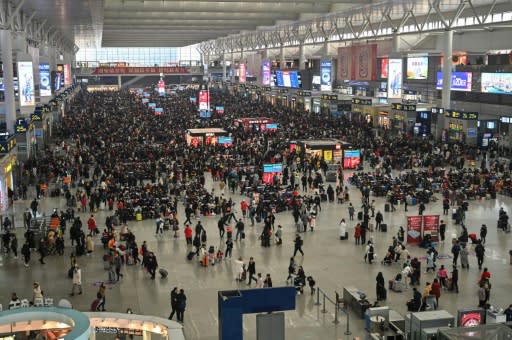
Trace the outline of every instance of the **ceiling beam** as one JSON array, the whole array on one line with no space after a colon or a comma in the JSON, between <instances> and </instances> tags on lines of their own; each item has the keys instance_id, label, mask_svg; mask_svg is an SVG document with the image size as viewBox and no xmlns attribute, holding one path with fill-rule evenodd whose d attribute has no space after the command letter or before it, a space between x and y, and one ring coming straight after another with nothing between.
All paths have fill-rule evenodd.
<instances>
[{"instance_id":1,"label":"ceiling beam","mask_svg":"<svg viewBox=\"0 0 512 340\"><path fill-rule=\"evenodd\" d=\"M212 2L204 3L204 5L199 5L195 2L189 2L179 5L170 5L166 2L162 2L162 6L148 6L144 5L136 6L105 6L104 16L106 17L118 15L120 12L129 13L161 14L163 12L220 12L229 13L234 12L251 13L258 12L256 13L282 12L286 13L290 12L303 13L324 13L329 11L330 5L312 3L294 4L290 4L277 2L270 8L267 4L245 3L232 3Z\"/></svg>"}]
</instances>

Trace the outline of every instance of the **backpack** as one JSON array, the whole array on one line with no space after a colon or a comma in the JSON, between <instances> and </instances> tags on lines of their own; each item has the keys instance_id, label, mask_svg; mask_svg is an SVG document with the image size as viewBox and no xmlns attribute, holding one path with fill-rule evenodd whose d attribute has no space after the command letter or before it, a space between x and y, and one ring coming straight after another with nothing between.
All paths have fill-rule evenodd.
<instances>
[{"instance_id":1,"label":"backpack","mask_svg":"<svg viewBox=\"0 0 512 340\"><path fill-rule=\"evenodd\" d=\"M374 253L374 249L373 245L370 245L369 249L369 253Z\"/></svg>"}]
</instances>

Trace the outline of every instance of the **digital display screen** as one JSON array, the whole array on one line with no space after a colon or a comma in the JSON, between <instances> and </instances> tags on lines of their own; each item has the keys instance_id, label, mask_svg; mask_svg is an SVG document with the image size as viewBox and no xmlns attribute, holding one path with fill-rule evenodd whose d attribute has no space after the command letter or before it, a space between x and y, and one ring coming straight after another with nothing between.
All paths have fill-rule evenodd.
<instances>
[{"instance_id":1,"label":"digital display screen","mask_svg":"<svg viewBox=\"0 0 512 340\"><path fill-rule=\"evenodd\" d=\"M382 58L381 61L381 68L380 77L383 79L387 79L388 77L388 58Z\"/></svg>"},{"instance_id":2,"label":"digital display screen","mask_svg":"<svg viewBox=\"0 0 512 340\"><path fill-rule=\"evenodd\" d=\"M155 109L156 107L156 103L148 103L148 107L152 109Z\"/></svg>"},{"instance_id":3,"label":"digital display screen","mask_svg":"<svg viewBox=\"0 0 512 340\"><path fill-rule=\"evenodd\" d=\"M299 80L297 71L276 71L276 78L277 86L280 87L296 88L300 88Z\"/></svg>"},{"instance_id":4,"label":"digital display screen","mask_svg":"<svg viewBox=\"0 0 512 340\"><path fill-rule=\"evenodd\" d=\"M402 98L402 84L403 80L402 67L402 59L389 59L388 64L388 98Z\"/></svg>"},{"instance_id":5,"label":"digital display screen","mask_svg":"<svg viewBox=\"0 0 512 340\"><path fill-rule=\"evenodd\" d=\"M270 85L271 77L271 65L269 60L264 60L262 63L262 85L266 85L266 86Z\"/></svg>"},{"instance_id":6,"label":"digital display screen","mask_svg":"<svg viewBox=\"0 0 512 340\"><path fill-rule=\"evenodd\" d=\"M163 113L163 108L157 107L155 107L154 111L155 115L159 115Z\"/></svg>"},{"instance_id":7,"label":"digital display screen","mask_svg":"<svg viewBox=\"0 0 512 340\"><path fill-rule=\"evenodd\" d=\"M71 69L71 65L69 64L64 64L64 85L67 86L71 85L72 84Z\"/></svg>"},{"instance_id":8,"label":"digital display screen","mask_svg":"<svg viewBox=\"0 0 512 340\"><path fill-rule=\"evenodd\" d=\"M264 164L263 167L263 172L266 173L281 173L282 171L282 164L278 163L280 164Z\"/></svg>"},{"instance_id":9,"label":"digital display screen","mask_svg":"<svg viewBox=\"0 0 512 340\"><path fill-rule=\"evenodd\" d=\"M423 80L428 78L428 57L411 57L407 58L407 79L416 80Z\"/></svg>"},{"instance_id":10,"label":"digital display screen","mask_svg":"<svg viewBox=\"0 0 512 340\"><path fill-rule=\"evenodd\" d=\"M470 92L472 85L472 72L451 72L451 91L461 91ZM443 72L437 72L437 76L436 89L441 90L443 86Z\"/></svg>"},{"instance_id":11,"label":"digital display screen","mask_svg":"<svg viewBox=\"0 0 512 340\"><path fill-rule=\"evenodd\" d=\"M19 98L20 106L31 106L35 105L34 83L33 70L33 66L32 62L18 62L18 68L19 90Z\"/></svg>"},{"instance_id":12,"label":"digital display screen","mask_svg":"<svg viewBox=\"0 0 512 340\"><path fill-rule=\"evenodd\" d=\"M272 124L266 124L266 129L274 129L274 130L278 129L278 124L274 123L270 123Z\"/></svg>"},{"instance_id":13,"label":"digital display screen","mask_svg":"<svg viewBox=\"0 0 512 340\"><path fill-rule=\"evenodd\" d=\"M218 139L218 143L220 144L227 145L231 145L233 141L232 138L233 137L219 136Z\"/></svg>"},{"instance_id":14,"label":"digital display screen","mask_svg":"<svg viewBox=\"0 0 512 340\"><path fill-rule=\"evenodd\" d=\"M344 150L343 163L344 170L345 169L353 169L357 168L360 163L360 150Z\"/></svg>"},{"instance_id":15,"label":"digital display screen","mask_svg":"<svg viewBox=\"0 0 512 340\"><path fill-rule=\"evenodd\" d=\"M195 97L189 97L190 102L194 104L196 103L197 98Z\"/></svg>"},{"instance_id":16,"label":"digital display screen","mask_svg":"<svg viewBox=\"0 0 512 340\"><path fill-rule=\"evenodd\" d=\"M199 113L200 118L211 118L211 111L200 110Z\"/></svg>"},{"instance_id":17,"label":"digital display screen","mask_svg":"<svg viewBox=\"0 0 512 340\"><path fill-rule=\"evenodd\" d=\"M505 94L509 95L512 94L512 73L481 73L481 92L486 93L501 94Z\"/></svg>"},{"instance_id":18,"label":"digital display screen","mask_svg":"<svg viewBox=\"0 0 512 340\"><path fill-rule=\"evenodd\" d=\"M215 109L217 113L222 114L226 111L224 111L224 106L216 106Z\"/></svg>"},{"instance_id":19,"label":"digital display screen","mask_svg":"<svg viewBox=\"0 0 512 340\"><path fill-rule=\"evenodd\" d=\"M150 100L146 98L142 98L142 102L143 104L147 104L149 101Z\"/></svg>"},{"instance_id":20,"label":"digital display screen","mask_svg":"<svg viewBox=\"0 0 512 340\"><path fill-rule=\"evenodd\" d=\"M245 83L246 81L246 65L242 63L242 64L239 65L239 83Z\"/></svg>"},{"instance_id":21,"label":"digital display screen","mask_svg":"<svg viewBox=\"0 0 512 340\"><path fill-rule=\"evenodd\" d=\"M48 63L41 63L39 64L40 86L40 95L43 96L51 96L52 94L51 80L50 71L50 64Z\"/></svg>"},{"instance_id":22,"label":"digital display screen","mask_svg":"<svg viewBox=\"0 0 512 340\"><path fill-rule=\"evenodd\" d=\"M208 111L209 109L209 92L207 91L201 90L203 91L199 91L199 110Z\"/></svg>"},{"instance_id":23,"label":"digital display screen","mask_svg":"<svg viewBox=\"0 0 512 340\"><path fill-rule=\"evenodd\" d=\"M472 311L459 311L458 320L458 326L461 327L473 327L478 326L484 323L484 320L483 311L474 310Z\"/></svg>"},{"instance_id":24,"label":"digital display screen","mask_svg":"<svg viewBox=\"0 0 512 340\"><path fill-rule=\"evenodd\" d=\"M331 60L322 60L321 63L320 74L321 72L320 78L321 76L321 91L331 91L332 89L331 71L331 67L332 63Z\"/></svg>"}]
</instances>

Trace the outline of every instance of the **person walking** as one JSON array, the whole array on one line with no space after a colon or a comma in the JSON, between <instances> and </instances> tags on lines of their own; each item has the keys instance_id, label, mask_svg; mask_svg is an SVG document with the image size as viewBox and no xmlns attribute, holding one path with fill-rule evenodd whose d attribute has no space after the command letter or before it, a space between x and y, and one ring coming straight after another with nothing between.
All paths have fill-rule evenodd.
<instances>
[{"instance_id":1,"label":"person walking","mask_svg":"<svg viewBox=\"0 0 512 340\"><path fill-rule=\"evenodd\" d=\"M47 251L47 247L46 242L44 238L41 238L39 243L38 250L40 257L39 261L41 264L45 264L44 259L46 257Z\"/></svg>"},{"instance_id":2,"label":"person walking","mask_svg":"<svg viewBox=\"0 0 512 340\"><path fill-rule=\"evenodd\" d=\"M168 318L169 320L173 320L172 319L177 310L178 300L178 296L179 292L178 287L174 287L170 294L170 298L171 312Z\"/></svg>"},{"instance_id":3,"label":"person walking","mask_svg":"<svg viewBox=\"0 0 512 340\"><path fill-rule=\"evenodd\" d=\"M221 216L217 224L219 231L219 235L220 239L223 239L225 232L225 221L224 217Z\"/></svg>"},{"instance_id":4,"label":"person walking","mask_svg":"<svg viewBox=\"0 0 512 340\"><path fill-rule=\"evenodd\" d=\"M10 247L14 255L14 258L17 259L18 257L18 241L16 236L13 232L11 239L11 242Z\"/></svg>"},{"instance_id":5,"label":"person walking","mask_svg":"<svg viewBox=\"0 0 512 340\"><path fill-rule=\"evenodd\" d=\"M252 256L250 259L247 267L247 271L249 278L247 285L250 285L252 281L253 280L257 282L257 278L255 277L256 271L255 262Z\"/></svg>"},{"instance_id":6,"label":"person walking","mask_svg":"<svg viewBox=\"0 0 512 340\"><path fill-rule=\"evenodd\" d=\"M275 233L276 246L277 245L281 245L282 243L282 226L280 225L279 224Z\"/></svg>"},{"instance_id":7,"label":"person walking","mask_svg":"<svg viewBox=\"0 0 512 340\"><path fill-rule=\"evenodd\" d=\"M448 287L447 278L448 280L448 274L444 266L445 265L441 265L438 271L437 276L439 278L441 286L447 289Z\"/></svg>"},{"instance_id":8,"label":"person walking","mask_svg":"<svg viewBox=\"0 0 512 340\"><path fill-rule=\"evenodd\" d=\"M482 265L484 261L485 249L485 248L482 243L483 242L479 242L475 247L475 249L474 249L477 259L478 267L480 271L482 269Z\"/></svg>"},{"instance_id":9,"label":"person walking","mask_svg":"<svg viewBox=\"0 0 512 340\"><path fill-rule=\"evenodd\" d=\"M483 282L479 284L478 295L478 302L479 300L478 307L481 308L485 308L486 302L486 290Z\"/></svg>"},{"instance_id":10,"label":"person walking","mask_svg":"<svg viewBox=\"0 0 512 340\"><path fill-rule=\"evenodd\" d=\"M293 256L292 258L291 256L288 268L288 275L286 280L287 284L290 279L293 284L293 277L295 273L296 268L296 264Z\"/></svg>"},{"instance_id":11,"label":"person walking","mask_svg":"<svg viewBox=\"0 0 512 340\"><path fill-rule=\"evenodd\" d=\"M24 258L24 263L25 267L29 267L30 257L31 259L30 245L28 240L26 240L22 247L21 252Z\"/></svg>"},{"instance_id":12,"label":"person walking","mask_svg":"<svg viewBox=\"0 0 512 340\"><path fill-rule=\"evenodd\" d=\"M116 275L116 281L119 281L120 277L123 277L123 274L119 271L121 271L122 264L122 260L120 255L116 252L114 254L113 260L113 264Z\"/></svg>"},{"instance_id":13,"label":"person walking","mask_svg":"<svg viewBox=\"0 0 512 340\"><path fill-rule=\"evenodd\" d=\"M99 302L96 308L97 311L106 311L105 307L106 301L106 287L103 282L100 285L100 286L97 293L97 297L99 300Z\"/></svg>"},{"instance_id":14,"label":"person walking","mask_svg":"<svg viewBox=\"0 0 512 340\"><path fill-rule=\"evenodd\" d=\"M233 240L230 238L228 238L226 242L226 247L225 258L231 258L232 254L233 245Z\"/></svg>"},{"instance_id":15,"label":"person walking","mask_svg":"<svg viewBox=\"0 0 512 340\"><path fill-rule=\"evenodd\" d=\"M372 264L372 261L374 257L374 247L371 241L368 241L366 248L365 257L364 256L365 262L366 263L368 259L368 264Z\"/></svg>"},{"instance_id":16,"label":"person walking","mask_svg":"<svg viewBox=\"0 0 512 340\"><path fill-rule=\"evenodd\" d=\"M236 224L235 226L236 230L235 241L237 241L240 235L240 237L241 241L244 237L244 232L245 226L241 218L240 218Z\"/></svg>"},{"instance_id":17,"label":"person walking","mask_svg":"<svg viewBox=\"0 0 512 340\"><path fill-rule=\"evenodd\" d=\"M75 288L78 288L78 294L80 295L82 294L82 290L81 269L77 264L75 264L73 269L72 286L72 290L70 295L73 296L75 295Z\"/></svg>"},{"instance_id":18,"label":"person walking","mask_svg":"<svg viewBox=\"0 0 512 340\"><path fill-rule=\"evenodd\" d=\"M455 291L457 293L459 292L458 281L458 271L456 265L453 266L452 275L452 285L451 289Z\"/></svg>"},{"instance_id":19,"label":"person walking","mask_svg":"<svg viewBox=\"0 0 512 340\"><path fill-rule=\"evenodd\" d=\"M480 239L482 244L485 244L487 232L487 228L486 224L482 224L480 231Z\"/></svg>"},{"instance_id":20,"label":"person walking","mask_svg":"<svg viewBox=\"0 0 512 340\"><path fill-rule=\"evenodd\" d=\"M184 232L187 246L188 245L192 245L193 230L192 229L190 226L190 225L187 224L185 227Z\"/></svg>"},{"instance_id":21,"label":"person walking","mask_svg":"<svg viewBox=\"0 0 512 340\"><path fill-rule=\"evenodd\" d=\"M458 239L453 245L451 250L453 257L453 266L455 267L457 266L457 262L461 248L459 244Z\"/></svg>"},{"instance_id":22,"label":"person walking","mask_svg":"<svg viewBox=\"0 0 512 340\"><path fill-rule=\"evenodd\" d=\"M294 242L294 252L293 256L296 256L296 253L299 252L300 252L303 257L304 255L304 253L302 249L303 241L299 234L297 234L295 239Z\"/></svg>"},{"instance_id":23,"label":"person walking","mask_svg":"<svg viewBox=\"0 0 512 340\"><path fill-rule=\"evenodd\" d=\"M180 290L177 296L177 308L176 310L178 322L183 323L184 321L184 312L186 308L187 297L186 296L183 289L180 289Z\"/></svg>"},{"instance_id":24,"label":"person walking","mask_svg":"<svg viewBox=\"0 0 512 340\"><path fill-rule=\"evenodd\" d=\"M439 300L441 293L441 285L438 279L436 278L435 278L431 286L431 294L435 296L436 298L436 309L438 309L439 304Z\"/></svg>"},{"instance_id":25,"label":"person walking","mask_svg":"<svg viewBox=\"0 0 512 340\"><path fill-rule=\"evenodd\" d=\"M151 251L148 255L148 258L146 264L147 269L151 276L151 279L153 280L155 279L156 271L157 267L158 269L158 265L155 254L152 252Z\"/></svg>"}]
</instances>

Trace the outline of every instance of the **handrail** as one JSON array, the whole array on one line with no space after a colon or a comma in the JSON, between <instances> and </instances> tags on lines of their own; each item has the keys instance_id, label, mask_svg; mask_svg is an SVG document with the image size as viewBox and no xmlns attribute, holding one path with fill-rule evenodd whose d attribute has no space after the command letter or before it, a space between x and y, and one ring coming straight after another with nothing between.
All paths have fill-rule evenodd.
<instances>
[{"instance_id":1,"label":"handrail","mask_svg":"<svg viewBox=\"0 0 512 340\"><path fill-rule=\"evenodd\" d=\"M346 306L347 306L342 300L338 298L338 300L334 301L326 295L327 294L318 287L316 289L317 296L316 300L315 305L320 305L320 292L323 296L323 301L322 305L323 305L321 312L323 313L327 313L326 306L326 299L335 306L335 313L333 323L338 324L339 323L338 316L338 310L341 310L345 315L347 319L346 331L343 333L346 335L351 335L352 333L350 330L350 320L348 312ZM343 308L339 308L341 303L343 303ZM335 292L337 297L338 293Z\"/></svg>"}]
</instances>

